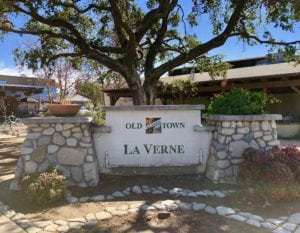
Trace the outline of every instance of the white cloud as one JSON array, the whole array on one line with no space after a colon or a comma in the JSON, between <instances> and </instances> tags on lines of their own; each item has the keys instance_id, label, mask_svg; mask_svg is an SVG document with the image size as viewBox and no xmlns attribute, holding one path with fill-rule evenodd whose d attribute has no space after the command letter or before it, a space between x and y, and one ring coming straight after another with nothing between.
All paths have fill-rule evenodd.
<instances>
[{"instance_id":1,"label":"white cloud","mask_svg":"<svg viewBox=\"0 0 300 233\"><path fill-rule=\"evenodd\" d=\"M18 76L22 76L33 77L34 75L32 71L33 70L27 69L20 69L19 67L15 67L7 66L4 61L0 61L0 75Z\"/></svg>"}]
</instances>

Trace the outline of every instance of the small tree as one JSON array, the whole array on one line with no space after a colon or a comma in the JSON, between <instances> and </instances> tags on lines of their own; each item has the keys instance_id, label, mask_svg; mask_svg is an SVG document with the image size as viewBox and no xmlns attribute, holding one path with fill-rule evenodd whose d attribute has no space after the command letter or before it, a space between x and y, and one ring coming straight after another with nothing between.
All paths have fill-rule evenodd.
<instances>
[{"instance_id":1,"label":"small tree","mask_svg":"<svg viewBox=\"0 0 300 233\"><path fill-rule=\"evenodd\" d=\"M77 93L77 94L81 95L91 100L92 103L94 108L98 107L104 104L104 98L101 85L99 83L95 83L87 81L81 82L83 81L77 81L75 85L75 89Z\"/></svg>"}]
</instances>

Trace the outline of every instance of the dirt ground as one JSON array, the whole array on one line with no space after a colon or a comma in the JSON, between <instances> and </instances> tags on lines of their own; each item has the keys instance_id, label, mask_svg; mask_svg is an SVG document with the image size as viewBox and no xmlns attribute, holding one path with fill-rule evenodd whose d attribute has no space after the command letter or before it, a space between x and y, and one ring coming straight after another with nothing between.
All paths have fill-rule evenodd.
<instances>
[{"instance_id":1,"label":"dirt ground","mask_svg":"<svg viewBox=\"0 0 300 233\"><path fill-rule=\"evenodd\" d=\"M223 199L219 198L180 198L181 201L192 202L201 202L215 206L221 205L233 208L237 211L249 212L260 215L264 217L275 217L286 216L300 211L300 203L296 201L288 201L274 202L265 200L247 192L247 189L241 189L237 186L227 185L218 185L214 184L202 176L195 176L187 175L185 176L137 176L133 177L109 176L102 176L100 184L96 188L78 189L74 188L70 190L76 197L85 196L90 196L100 194L110 194L115 191L121 191L128 187L142 184L156 187L161 186L169 189L177 187L189 189L196 191L205 189L214 190L225 190L232 189L237 190L237 192ZM13 177L17 160L19 156L19 147L24 139L16 137L0 134L0 200L7 204L17 212L24 213L29 219L36 220L56 220L60 219L64 220L78 217L82 217L89 213L96 213L108 207L122 208L125 205L134 205L142 203L151 204L160 200L173 199L174 197L167 195L132 195L117 201L92 203L94 202L75 204L60 203L55 206L42 207L38 207L26 200L20 192L13 192L9 190L9 185ZM83 233L110 232L126 232L131 233L135 232L148 233L157 232L161 233L174 232L186 233L207 232L226 232L263 233L267 231L221 217L207 214L203 212L197 213L189 212L183 213L178 211L171 214L169 218L161 220L157 218L157 212L149 213L140 212L121 216L115 216L111 219L99 222L95 227L79 231ZM70 231L70 233L74 233L78 231Z\"/></svg>"}]
</instances>

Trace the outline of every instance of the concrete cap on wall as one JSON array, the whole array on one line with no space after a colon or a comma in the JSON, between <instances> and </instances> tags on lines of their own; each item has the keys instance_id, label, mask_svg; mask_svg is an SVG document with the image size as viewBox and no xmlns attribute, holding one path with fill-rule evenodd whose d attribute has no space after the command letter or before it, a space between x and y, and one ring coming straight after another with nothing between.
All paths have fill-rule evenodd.
<instances>
[{"instance_id":1,"label":"concrete cap on wall","mask_svg":"<svg viewBox=\"0 0 300 233\"><path fill-rule=\"evenodd\" d=\"M106 106L101 108L101 110L108 111L144 111L167 110L204 110L206 106L202 105L137 105L135 106Z\"/></svg>"},{"instance_id":2,"label":"concrete cap on wall","mask_svg":"<svg viewBox=\"0 0 300 233\"><path fill-rule=\"evenodd\" d=\"M25 118L21 119L22 123L27 124L39 124L56 123L62 123L66 124L77 123L88 123L92 121L94 119L91 117L57 117L52 116L48 117L39 117Z\"/></svg>"},{"instance_id":3,"label":"concrete cap on wall","mask_svg":"<svg viewBox=\"0 0 300 233\"><path fill-rule=\"evenodd\" d=\"M282 115L280 114L263 114L259 115L205 115L204 118L209 120L222 121L256 121L275 120L282 120Z\"/></svg>"}]
</instances>

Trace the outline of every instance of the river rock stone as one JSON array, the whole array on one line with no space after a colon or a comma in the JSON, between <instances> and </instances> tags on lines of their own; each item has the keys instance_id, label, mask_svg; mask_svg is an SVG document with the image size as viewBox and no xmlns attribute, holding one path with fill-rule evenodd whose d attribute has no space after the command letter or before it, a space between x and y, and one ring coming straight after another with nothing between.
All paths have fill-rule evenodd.
<instances>
[{"instance_id":1,"label":"river rock stone","mask_svg":"<svg viewBox=\"0 0 300 233\"><path fill-rule=\"evenodd\" d=\"M51 128L44 129L42 133L44 135L52 135L55 131L55 129L53 127L49 127Z\"/></svg>"},{"instance_id":2,"label":"river rock stone","mask_svg":"<svg viewBox=\"0 0 300 233\"><path fill-rule=\"evenodd\" d=\"M37 163L36 163L32 161L27 161L25 162L24 171L27 173L32 173L36 172L37 168Z\"/></svg>"},{"instance_id":3,"label":"river rock stone","mask_svg":"<svg viewBox=\"0 0 300 233\"><path fill-rule=\"evenodd\" d=\"M26 139L38 139L41 135L41 133L29 133L26 135Z\"/></svg>"},{"instance_id":4,"label":"river rock stone","mask_svg":"<svg viewBox=\"0 0 300 233\"><path fill-rule=\"evenodd\" d=\"M230 127L230 122L228 121L223 121L222 123L222 127Z\"/></svg>"},{"instance_id":5,"label":"river rock stone","mask_svg":"<svg viewBox=\"0 0 300 233\"><path fill-rule=\"evenodd\" d=\"M287 230L282 227L279 227L272 232L274 233L291 233L291 232Z\"/></svg>"},{"instance_id":6,"label":"river rock stone","mask_svg":"<svg viewBox=\"0 0 300 233\"><path fill-rule=\"evenodd\" d=\"M105 200L105 196L103 195L98 195L91 197L91 200L94 201L101 201Z\"/></svg>"},{"instance_id":7,"label":"river rock stone","mask_svg":"<svg viewBox=\"0 0 300 233\"><path fill-rule=\"evenodd\" d=\"M222 206L217 206L219 207L216 207L217 214L221 216L223 216L235 214L235 211L231 208L226 207Z\"/></svg>"},{"instance_id":8,"label":"river rock stone","mask_svg":"<svg viewBox=\"0 0 300 233\"><path fill-rule=\"evenodd\" d=\"M178 207L183 211L188 211L192 209L192 204L183 202L182 202L178 204Z\"/></svg>"},{"instance_id":9,"label":"river rock stone","mask_svg":"<svg viewBox=\"0 0 300 233\"><path fill-rule=\"evenodd\" d=\"M229 144L229 151L232 157L239 158L241 157L245 149L249 148L250 146L247 142L240 140L238 141L234 141Z\"/></svg>"},{"instance_id":10,"label":"river rock stone","mask_svg":"<svg viewBox=\"0 0 300 233\"><path fill-rule=\"evenodd\" d=\"M55 124L55 130L59 132L63 130L63 128L62 124Z\"/></svg>"},{"instance_id":11,"label":"river rock stone","mask_svg":"<svg viewBox=\"0 0 300 233\"><path fill-rule=\"evenodd\" d=\"M257 221L252 219L249 219L245 222L248 223L250 225L254 226L258 228L262 227L261 226L260 222Z\"/></svg>"},{"instance_id":12,"label":"river rock stone","mask_svg":"<svg viewBox=\"0 0 300 233\"><path fill-rule=\"evenodd\" d=\"M42 231L43 230L37 227L32 226L32 227L27 228L26 231L28 233L38 233Z\"/></svg>"},{"instance_id":13,"label":"river rock stone","mask_svg":"<svg viewBox=\"0 0 300 233\"><path fill-rule=\"evenodd\" d=\"M224 135L230 135L234 134L235 130L234 128L222 128L221 133Z\"/></svg>"},{"instance_id":14,"label":"river rock stone","mask_svg":"<svg viewBox=\"0 0 300 233\"><path fill-rule=\"evenodd\" d=\"M62 130L62 135L67 138L71 136L71 131L69 130L64 130L63 132Z\"/></svg>"},{"instance_id":15,"label":"river rock stone","mask_svg":"<svg viewBox=\"0 0 300 233\"><path fill-rule=\"evenodd\" d=\"M68 232L70 228L68 227L70 226L59 226L57 229L57 231L63 233L64 232Z\"/></svg>"},{"instance_id":16,"label":"river rock stone","mask_svg":"<svg viewBox=\"0 0 300 233\"><path fill-rule=\"evenodd\" d=\"M117 191L113 193L112 192L112 196L117 197L115 198L120 198L125 196L122 192L118 191Z\"/></svg>"},{"instance_id":17,"label":"river rock stone","mask_svg":"<svg viewBox=\"0 0 300 233\"><path fill-rule=\"evenodd\" d=\"M232 135L232 138L235 140L239 140L243 138L245 136L242 134L236 134Z\"/></svg>"},{"instance_id":18,"label":"river rock stone","mask_svg":"<svg viewBox=\"0 0 300 233\"><path fill-rule=\"evenodd\" d=\"M230 161L228 160L221 160L217 161L217 167L221 169L224 169L230 166Z\"/></svg>"},{"instance_id":19,"label":"river rock stone","mask_svg":"<svg viewBox=\"0 0 300 233\"><path fill-rule=\"evenodd\" d=\"M103 211L96 213L96 216L97 220L101 221L104 220L112 218L112 215L110 213Z\"/></svg>"},{"instance_id":20,"label":"river rock stone","mask_svg":"<svg viewBox=\"0 0 300 233\"><path fill-rule=\"evenodd\" d=\"M137 194L141 194L142 192L142 191L141 187L140 187L136 185L132 188L132 192L133 192Z\"/></svg>"},{"instance_id":21,"label":"river rock stone","mask_svg":"<svg viewBox=\"0 0 300 233\"><path fill-rule=\"evenodd\" d=\"M218 197L221 198L225 198L226 196L227 195L223 192L216 190L215 192L214 190L214 194Z\"/></svg>"},{"instance_id":22,"label":"river rock stone","mask_svg":"<svg viewBox=\"0 0 300 233\"><path fill-rule=\"evenodd\" d=\"M259 122L255 121L253 122L251 122L250 126L252 131L256 131L260 130L260 126Z\"/></svg>"},{"instance_id":23,"label":"river rock stone","mask_svg":"<svg viewBox=\"0 0 300 233\"><path fill-rule=\"evenodd\" d=\"M33 149L32 147L26 147L22 146L21 149L20 153L23 155L30 154L32 153Z\"/></svg>"},{"instance_id":24,"label":"river rock stone","mask_svg":"<svg viewBox=\"0 0 300 233\"><path fill-rule=\"evenodd\" d=\"M91 163L94 162L94 159L92 155L88 155L86 158L86 161Z\"/></svg>"},{"instance_id":25,"label":"river rock stone","mask_svg":"<svg viewBox=\"0 0 300 233\"><path fill-rule=\"evenodd\" d=\"M260 146L261 147L266 147L266 145L265 141L260 138L259 139L258 137L257 142Z\"/></svg>"},{"instance_id":26,"label":"river rock stone","mask_svg":"<svg viewBox=\"0 0 300 233\"><path fill-rule=\"evenodd\" d=\"M71 222L70 221L69 226L71 229L75 229L78 230L82 228L83 224L84 223L78 222Z\"/></svg>"},{"instance_id":27,"label":"river rock stone","mask_svg":"<svg viewBox=\"0 0 300 233\"><path fill-rule=\"evenodd\" d=\"M66 130L73 128L75 126L72 124L63 124L63 129Z\"/></svg>"},{"instance_id":28,"label":"river rock stone","mask_svg":"<svg viewBox=\"0 0 300 233\"><path fill-rule=\"evenodd\" d=\"M224 151L221 151L217 152L217 158L222 160L226 158L227 158L227 153Z\"/></svg>"},{"instance_id":29,"label":"river rock stone","mask_svg":"<svg viewBox=\"0 0 300 233\"><path fill-rule=\"evenodd\" d=\"M67 146L74 147L77 145L77 139L75 138L67 138L66 142L67 144Z\"/></svg>"},{"instance_id":30,"label":"river rock stone","mask_svg":"<svg viewBox=\"0 0 300 233\"><path fill-rule=\"evenodd\" d=\"M261 131L256 131L258 132L254 132L253 136L255 137L253 138L259 138L263 136L263 132Z\"/></svg>"},{"instance_id":31,"label":"river rock stone","mask_svg":"<svg viewBox=\"0 0 300 233\"><path fill-rule=\"evenodd\" d=\"M56 231L58 227L56 224L51 224L47 226L44 228L44 231L49 232L56 232Z\"/></svg>"},{"instance_id":32,"label":"river rock stone","mask_svg":"<svg viewBox=\"0 0 300 233\"><path fill-rule=\"evenodd\" d=\"M59 150L57 155L58 161L60 164L65 165L69 165L78 166L83 164L84 162L87 151L87 149L81 148L72 148L64 147Z\"/></svg>"},{"instance_id":33,"label":"river rock stone","mask_svg":"<svg viewBox=\"0 0 300 233\"><path fill-rule=\"evenodd\" d=\"M192 209L195 211L199 211L205 209L206 205L207 204L199 203L193 203Z\"/></svg>"},{"instance_id":34,"label":"river rock stone","mask_svg":"<svg viewBox=\"0 0 300 233\"><path fill-rule=\"evenodd\" d=\"M261 126L264 131L268 131L272 130L272 128L269 122L267 121L262 121L261 124Z\"/></svg>"},{"instance_id":35,"label":"river rock stone","mask_svg":"<svg viewBox=\"0 0 300 233\"><path fill-rule=\"evenodd\" d=\"M34 161L38 163L42 163L44 160L46 156L47 152L47 146L45 145L43 146L41 146L37 148L32 152L31 159Z\"/></svg>"},{"instance_id":36,"label":"river rock stone","mask_svg":"<svg viewBox=\"0 0 300 233\"><path fill-rule=\"evenodd\" d=\"M287 221L287 222L296 224L300 224L300 213L296 213L294 214L289 216L288 220Z\"/></svg>"},{"instance_id":37,"label":"river rock stone","mask_svg":"<svg viewBox=\"0 0 300 233\"><path fill-rule=\"evenodd\" d=\"M71 173L73 178L75 182L79 182L81 181L83 176L82 171L83 170L79 167L72 167L71 169Z\"/></svg>"},{"instance_id":38,"label":"river rock stone","mask_svg":"<svg viewBox=\"0 0 300 233\"><path fill-rule=\"evenodd\" d=\"M58 220L54 222L56 224L60 226L64 226L68 225L68 221L62 220Z\"/></svg>"},{"instance_id":39,"label":"river rock stone","mask_svg":"<svg viewBox=\"0 0 300 233\"><path fill-rule=\"evenodd\" d=\"M273 230L277 228L277 226L269 222L261 222L261 226L266 229Z\"/></svg>"},{"instance_id":40,"label":"river rock stone","mask_svg":"<svg viewBox=\"0 0 300 233\"><path fill-rule=\"evenodd\" d=\"M244 222L248 219L240 215L234 214L232 215L228 215L227 217L234 220L241 222Z\"/></svg>"},{"instance_id":41,"label":"river rock stone","mask_svg":"<svg viewBox=\"0 0 300 233\"><path fill-rule=\"evenodd\" d=\"M280 141L278 140L272 140L274 141L269 141L268 144L270 146L275 146L280 145Z\"/></svg>"},{"instance_id":42,"label":"river rock stone","mask_svg":"<svg viewBox=\"0 0 300 233\"><path fill-rule=\"evenodd\" d=\"M237 132L241 134L245 134L249 133L250 130L249 127L242 127L244 128L239 128L238 127Z\"/></svg>"},{"instance_id":43,"label":"river rock stone","mask_svg":"<svg viewBox=\"0 0 300 233\"><path fill-rule=\"evenodd\" d=\"M59 148L59 146L55 145L49 145L48 148L48 153L51 154L56 152Z\"/></svg>"},{"instance_id":44,"label":"river rock stone","mask_svg":"<svg viewBox=\"0 0 300 233\"><path fill-rule=\"evenodd\" d=\"M94 180L97 182L98 182L98 176L99 178L98 174L97 165L96 163L87 163L85 164L84 164L83 168L85 180L88 182Z\"/></svg>"},{"instance_id":45,"label":"river rock stone","mask_svg":"<svg viewBox=\"0 0 300 233\"><path fill-rule=\"evenodd\" d=\"M216 209L210 206L208 206L204 209L205 211L206 212L212 214L216 214Z\"/></svg>"},{"instance_id":46,"label":"river rock stone","mask_svg":"<svg viewBox=\"0 0 300 233\"><path fill-rule=\"evenodd\" d=\"M53 139L53 143L61 146L65 144L66 140L61 134L56 132L55 134L54 132Z\"/></svg>"},{"instance_id":47,"label":"river rock stone","mask_svg":"<svg viewBox=\"0 0 300 233\"><path fill-rule=\"evenodd\" d=\"M78 139L81 139L83 137L83 133L81 132L77 132L72 134L73 136L74 137Z\"/></svg>"},{"instance_id":48,"label":"river rock stone","mask_svg":"<svg viewBox=\"0 0 300 233\"><path fill-rule=\"evenodd\" d=\"M294 231L296 229L297 225L292 223L285 223L281 226L284 228L289 231Z\"/></svg>"}]
</instances>

